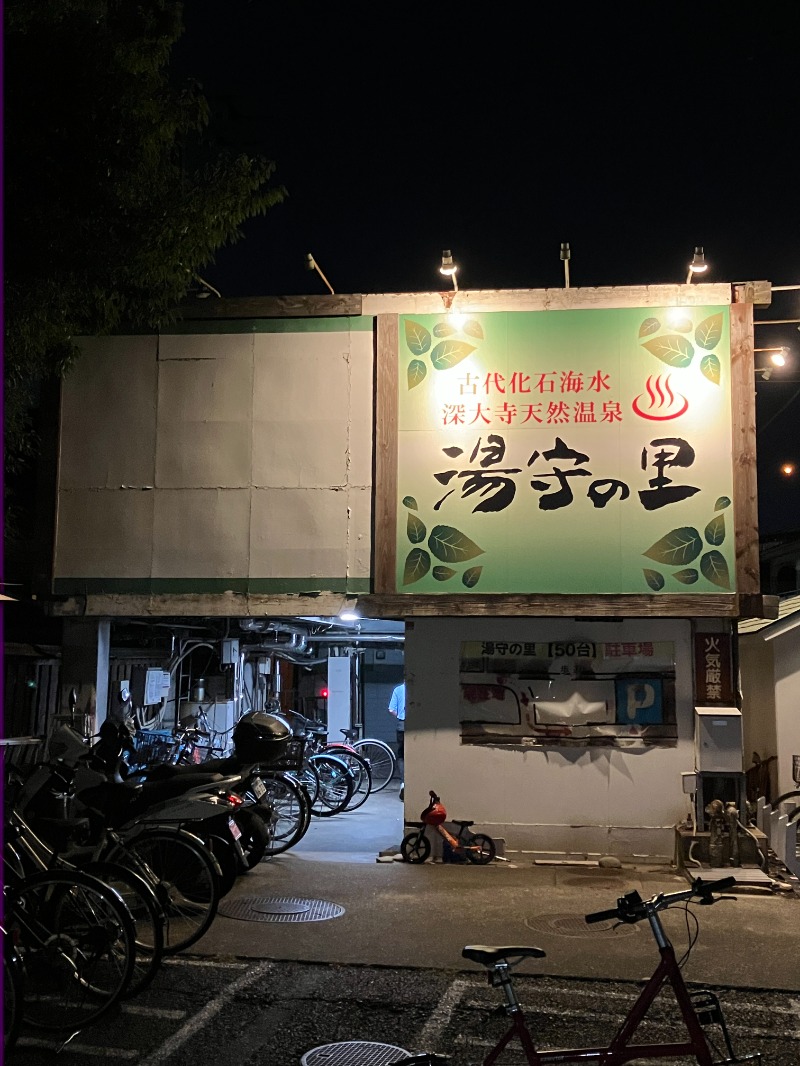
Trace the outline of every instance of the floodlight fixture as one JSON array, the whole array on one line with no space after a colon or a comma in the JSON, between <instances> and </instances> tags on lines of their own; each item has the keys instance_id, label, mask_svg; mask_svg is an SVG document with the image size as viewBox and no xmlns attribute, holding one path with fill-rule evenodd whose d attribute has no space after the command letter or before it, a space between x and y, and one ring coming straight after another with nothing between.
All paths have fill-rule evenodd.
<instances>
[{"instance_id":1,"label":"floodlight fixture","mask_svg":"<svg viewBox=\"0 0 800 1066\"><path fill-rule=\"evenodd\" d=\"M451 249L443 250L441 264L439 270L442 275L451 278L453 285L454 291L458 291L458 286L456 276L458 268L453 259Z\"/></svg>"},{"instance_id":2,"label":"floodlight fixture","mask_svg":"<svg viewBox=\"0 0 800 1066\"><path fill-rule=\"evenodd\" d=\"M787 360L788 348L784 346L754 348L754 352L764 352L771 353L769 357L772 364L776 367L785 367Z\"/></svg>"},{"instance_id":3,"label":"floodlight fixture","mask_svg":"<svg viewBox=\"0 0 800 1066\"><path fill-rule=\"evenodd\" d=\"M327 278L322 271L314 257L311 253L308 253L306 257L306 269L310 271L316 271L327 287L332 295L335 295L334 290Z\"/></svg>"},{"instance_id":4,"label":"floodlight fixture","mask_svg":"<svg viewBox=\"0 0 800 1066\"><path fill-rule=\"evenodd\" d=\"M570 287L569 266L569 262L571 255L570 246L568 242L562 242L560 249L560 258L564 265L564 287L568 289Z\"/></svg>"},{"instance_id":5,"label":"floodlight fixture","mask_svg":"<svg viewBox=\"0 0 800 1066\"><path fill-rule=\"evenodd\" d=\"M703 273L708 270L708 264L705 260L704 251L702 246L695 246L693 257L688 266L686 282L688 284L692 281L693 275Z\"/></svg>"}]
</instances>

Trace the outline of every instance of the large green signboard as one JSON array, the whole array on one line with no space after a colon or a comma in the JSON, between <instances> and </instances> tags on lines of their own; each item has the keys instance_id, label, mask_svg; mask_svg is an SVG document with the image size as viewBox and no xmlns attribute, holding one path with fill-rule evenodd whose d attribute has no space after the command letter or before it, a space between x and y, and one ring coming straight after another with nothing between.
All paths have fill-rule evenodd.
<instances>
[{"instance_id":1,"label":"large green signboard","mask_svg":"<svg viewBox=\"0 0 800 1066\"><path fill-rule=\"evenodd\" d=\"M732 456L729 307L708 306L425 315L399 316L397 590L409 593L673 594L735 592L732 498Z\"/></svg>"}]
</instances>

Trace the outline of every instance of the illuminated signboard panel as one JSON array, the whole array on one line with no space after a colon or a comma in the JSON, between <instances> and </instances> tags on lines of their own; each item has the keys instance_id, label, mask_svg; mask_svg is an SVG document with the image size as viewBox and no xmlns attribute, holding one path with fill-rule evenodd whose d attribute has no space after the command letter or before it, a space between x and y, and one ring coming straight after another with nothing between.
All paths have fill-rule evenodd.
<instances>
[{"instance_id":1,"label":"illuminated signboard panel","mask_svg":"<svg viewBox=\"0 0 800 1066\"><path fill-rule=\"evenodd\" d=\"M733 479L730 366L730 309L728 305L476 313L463 317L441 313L398 316L396 587L398 592L430 594L733 594L736 590L733 515Z\"/></svg>"}]
</instances>

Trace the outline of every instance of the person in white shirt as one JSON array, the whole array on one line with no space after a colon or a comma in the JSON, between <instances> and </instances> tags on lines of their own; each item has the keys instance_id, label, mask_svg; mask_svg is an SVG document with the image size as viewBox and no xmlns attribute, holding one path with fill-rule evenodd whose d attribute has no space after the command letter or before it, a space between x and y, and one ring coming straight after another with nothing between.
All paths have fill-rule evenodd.
<instances>
[{"instance_id":1,"label":"person in white shirt","mask_svg":"<svg viewBox=\"0 0 800 1066\"><path fill-rule=\"evenodd\" d=\"M405 683L402 683L394 688L388 707L389 713L395 716L397 720L397 729L396 733L397 741L397 759L404 759L404 739L406 704Z\"/></svg>"}]
</instances>

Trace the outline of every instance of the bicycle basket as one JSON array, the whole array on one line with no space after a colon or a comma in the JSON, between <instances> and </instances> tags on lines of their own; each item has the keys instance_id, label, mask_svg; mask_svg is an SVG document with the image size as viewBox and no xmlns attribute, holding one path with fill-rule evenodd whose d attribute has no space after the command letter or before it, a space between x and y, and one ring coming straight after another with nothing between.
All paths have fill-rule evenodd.
<instances>
[{"instance_id":1,"label":"bicycle basket","mask_svg":"<svg viewBox=\"0 0 800 1066\"><path fill-rule=\"evenodd\" d=\"M137 761L146 766L158 765L168 762L175 744L175 740L170 730L140 730L135 734L134 741Z\"/></svg>"}]
</instances>

